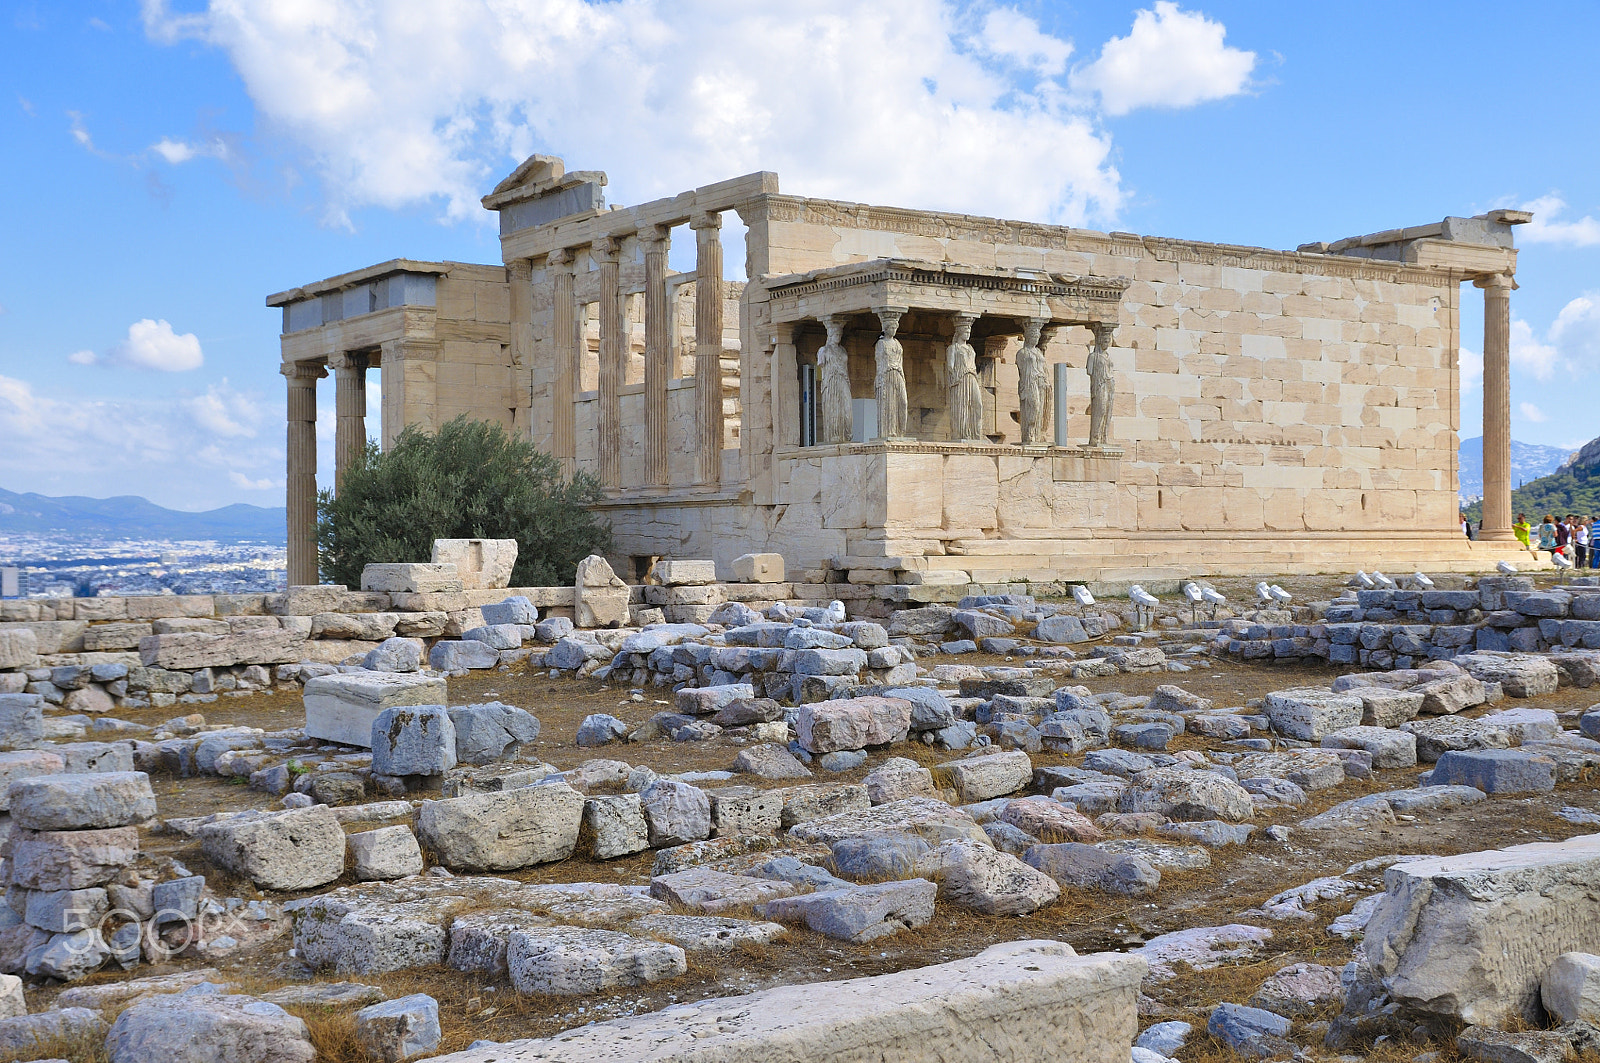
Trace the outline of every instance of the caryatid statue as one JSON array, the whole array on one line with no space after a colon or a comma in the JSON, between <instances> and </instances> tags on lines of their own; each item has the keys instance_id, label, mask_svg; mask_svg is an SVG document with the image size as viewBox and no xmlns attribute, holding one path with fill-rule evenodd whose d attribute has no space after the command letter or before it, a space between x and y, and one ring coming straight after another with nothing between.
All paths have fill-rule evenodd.
<instances>
[{"instance_id":1,"label":"caryatid statue","mask_svg":"<svg viewBox=\"0 0 1600 1063\"><path fill-rule=\"evenodd\" d=\"M976 315L959 313L955 317L954 337L946 353L947 401L949 411L951 440L978 441L982 439L982 422L983 416L982 393L977 374L976 353L969 341Z\"/></svg>"},{"instance_id":2,"label":"caryatid statue","mask_svg":"<svg viewBox=\"0 0 1600 1063\"><path fill-rule=\"evenodd\" d=\"M1036 445L1044 441L1049 427L1051 408L1051 388L1047 363L1042 349L1041 332L1048 319L1030 318L1024 324L1024 342L1017 356L1019 410L1022 445Z\"/></svg>"},{"instance_id":3,"label":"caryatid statue","mask_svg":"<svg viewBox=\"0 0 1600 1063\"><path fill-rule=\"evenodd\" d=\"M1112 365L1108 351L1115 326L1099 322L1093 326L1094 343L1089 352L1086 368L1089 379L1090 395L1089 407L1090 423L1088 447L1105 447L1107 443L1114 401L1115 387Z\"/></svg>"},{"instance_id":4,"label":"caryatid statue","mask_svg":"<svg viewBox=\"0 0 1600 1063\"><path fill-rule=\"evenodd\" d=\"M847 352L842 343L844 323L840 317L831 314L823 317L822 322L827 332L827 342L817 352L817 382L820 435L822 443L847 443L851 441L853 422Z\"/></svg>"},{"instance_id":5,"label":"caryatid statue","mask_svg":"<svg viewBox=\"0 0 1600 1063\"><path fill-rule=\"evenodd\" d=\"M899 322L904 312L900 309L885 308L876 311L882 327L882 334L874 347L875 367L874 389L878 408L879 436L885 439L905 438L907 432L908 408L907 390L904 372L902 344L895 338Z\"/></svg>"}]
</instances>

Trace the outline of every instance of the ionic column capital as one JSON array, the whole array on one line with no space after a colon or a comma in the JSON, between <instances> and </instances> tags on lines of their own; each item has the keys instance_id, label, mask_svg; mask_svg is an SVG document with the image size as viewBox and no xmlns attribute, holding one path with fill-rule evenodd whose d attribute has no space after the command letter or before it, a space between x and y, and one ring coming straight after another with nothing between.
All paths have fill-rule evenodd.
<instances>
[{"instance_id":1,"label":"ionic column capital","mask_svg":"<svg viewBox=\"0 0 1600 1063\"><path fill-rule=\"evenodd\" d=\"M1486 290L1516 290L1518 286L1512 273L1498 273L1476 277L1473 281L1474 286Z\"/></svg>"},{"instance_id":2,"label":"ionic column capital","mask_svg":"<svg viewBox=\"0 0 1600 1063\"><path fill-rule=\"evenodd\" d=\"M707 211L694 214L689 221L690 230L719 229L722 225L722 218L720 213Z\"/></svg>"},{"instance_id":3,"label":"ionic column capital","mask_svg":"<svg viewBox=\"0 0 1600 1063\"><path fill-rule=\"evenodd\" d=\"M280 366L280 373L287 378L291 386L313 386L316 380L324 378L328 375L326 367L319 363L303 362L289 362Z\"/></svg>"},{"instance_id":4,"label":"ionic column capital","mask_svg":"<svg viewBox=\"0 0 1600 1063\"><path fill-rule=\"evenodd\" d=\"M590 255L598 262L616 262L620 243L612 236L603 236L595 239L590 246Z\"/></svg>"},{"instance_id":5,"label":"ionic column capital","mask_svg":"<svg viewBox=\"0 0 1600 1063\"><path fill-rule=\"evenodd\" d=\"M638 238L646 253L659 252L665 251L670 241L670 227L664 225L656 224L642 229L638 234Z\"/></svg>"},{"instance_id":6,"label":"ionic column capital","mask_svg":"<svg viewBox=\"0 0 1600 1063\"><path fill-rule=\"evenodd\" d=\"M546 267L559 270L565 269L569 270L575 260L572 250L568 248L558 248L550 252L546 257Z\"/></svg>"},{"instance_id":7,"label":"ionic column capital","mask_svg":"<svg viewBox=\"0 0 1600 1063\"><path fill-rule=\"evenodd\" d=\"M364 353L349 351L341 351L330 355L328 361L329 366L337 372L342 371L365 371L369 366L368 356Z\"/></svg>"}]
</instances>

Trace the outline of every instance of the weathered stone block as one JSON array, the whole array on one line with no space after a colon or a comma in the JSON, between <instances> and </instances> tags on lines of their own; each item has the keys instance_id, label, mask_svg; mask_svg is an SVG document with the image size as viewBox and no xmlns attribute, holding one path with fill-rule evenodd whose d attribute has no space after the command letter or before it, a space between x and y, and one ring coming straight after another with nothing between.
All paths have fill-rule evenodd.
<instances>
[{"instance_id":1,"label":"weathered stone block","mask_svg":"<svg viewBox=\"0 0 1600 1063\"><path fill-rule=\"evenodd\" d=\"M1450 857L1427 858L1400 863L1385 871L1386 891L1365 928L1364 945L1371 968L1393 1000L1415 1015L1499 1026L1515 1020L1539 1021L1542 977L1559 956L1588 947L1600 931L1600 911L1593 902L1594 883L1600 880L1600 835L1587 835L1552 843L1538 843Z\"/></svg>"},{"instance_id":2,"label":"weathered stone block","mask_svg":"<svg viewBox=\"0 0 1600 1063\"><path fill-rule=\"evenodd\" d=\"M1352 694L1340 694L1320 688L1299 688L1268 693L1263 710L1274 730L1289 737L1309 741L1316 741L1337 730L1360 725L1364 710L1362 699Z\"/></svg>"},{"instance_id":3,"label":"weathered stone block","mask_svg":"<svg viewBox=\"0 0 1600 1063\"><path fill-rule=\"evenodd\" d=\"M15 830L9 839L6 869L9 883L32 890L71 890L104 885L137 860L139 849L138 830L132 826L98 830L45 831Z\"/></svg>"},{"instance_id":4,"label":"weathered stone block","mask_svg":"<svg viewBox=\"0 0 1600 1063\"><path fill-rule=\"evenodd\" d=\"M444 704L448 698L445 678L405 673L359 672L314 677L306 682L303 698L306 709L306 732L308 737L364 748L370 746L373 723L384 709L396 706Z\"/></svg>"},{"instance_id":5,"label":"weathered stone block","mask_svg":"<svg viewBox=\"0 0 1600 1063\"><path fill-rule=\"evenodd\" d=\"M507 965L513 987L522 994L577 995L597 992L610 987L646 984L683 974L687 971L686 956L678 946L611 931L570 927L552 927L513 932L507 948Z\"/></svg>"},{"instance_id":6,"label":"weathered stone block","mask_svg":"<svg viewBox=\"0 0 1600 1063\"><path fill-rule=\"evenodd\" d=\"M387 880L420 874L424 868L424 861L416 837L407 825L395 825L349 835L347 841L350 862L359 881Z\"/></svg>"},{"instance_id":7,"label":"weathered stone block","mask_svg":"<svg viewBox=\"0 0 1600 1063\"><path fill-rule=\"evenodd\" d=\"M741 583L783 583L785 578L785 563L782 555L775 553L748 553L735 558L732 563L733 579Z\"/></svg>"},{"instance_id":8,"label":"weathered stone block","mask_svg":"<svg viewBox=\"0 0 1600 1063\"><path fill-rule=\"evenodd\" d=\"M415 775L426 776L441 775L456 766L456 731L449 712L443 705L412 705L386 708L374 720L371 731L372 770L379 774L393 776Z\"/></svg>"},{"instance_id":9,"label":"weathered stone block","mask_svg":"<svg viewBox=\"0 0 1600 1063\"><path fill-rule=\"evenodd\" d=\"M42 750L21 750L13 752L0 753L0 811L9 811L9 787L12 782L28 778L65 772L65 761L58 753Z\"/></svg>"},{"instance_id":10,"label":"weathered stone block","mask_svg":"<svg viewBox=\"0 0 1600 1063\"><path fill-rule=\"evenodd\" d=\"M40 831L100 829L135 825L156 815L156 803L146 774L142 772L120 772L70 775L64 774L33 777L12 782L9 788L12 822L23 829Z\"/></svg>"},{"instance_id":11,"label":"weathered stone block","mask_svg":"<svg viewBox=\"0 0 1600 1063\"><path fill-rule=\"evenodd\" d=\"M584 796L565 784L549 784L426 802L418 813L416 825L420 841L447 867L468 870L510 870L567 858L576 848L584 804Z\"/></svg>"},{"instance_id":12,"label":"weathered stone block","mask_svg":"<svg viewBox=\"0 0 1600 1063\"><path fill-rule=\"evenodd\" d=\"M468 590L495 589L509 586L518 551L517 541L513 539L434 539L431 561L434 565L453 564L462 587Z\"/></svg>"},{"instance_id":13,"label":"weathered stone block","mask_svg":"<svg viewBox=\"0 0 1600 1063\"><path fill-rule=\"evenodd\" d=\"M640 852L650 847L648 825L638 793L586 798L583 807L581 845L595 859L612 859Z\"/></svg>"},{"instance_id":14,"label":"weathered stone block","mask_svg":"<svg viewBox=\"0 0 1600 1063\"><path fill-rule=\"evenodd\" d=\"M956 791L959 801L968 804L1003 796L1026 788L1032 780L1032 765L1027 753L1019 751L985 754L937 765L932 769L935 781L943 786L949 786Z\"/></svg>"},{"instance_id":15,"label":"weathered stone block","mask_svg":"<svg viewBox=\"0 0 1600 1063\"><path fill-rule=\"evenodd\" d=\"M923 878L846 889L828 890L801 896L781 898L759 906L755 913L761 917L782 922L802 922L810 929L837 939L861 943L926 924L932 918L938 887Z\"/></svg>"},{"instance_id":16,"label":"weathered stone block","mask_svg":"<svg viewBox=\"0 0 1600 1063\"><path fill-rule=\"evenodd\" d=\"M442 640L435 643L429 652L429 666L435 670L453 673L492 668L499 664L499 652L492 644L474 639Z\"/></svg>"},{"instance_id":17,"label":"weathered stone block","mask_svg":"<svg viewBox=\"0 0 1600 1063\"><path fill-rule=\"evenodd\" d=\"M143 665L179 670L254 664L274 664L300 661L305 654L305 638L302 634L280 628L244 631L225 635L186 633L146 636L138 643Z\"/></svg>"},{"instance_id":18,"label":"weathered stone block","mask_svg":"<svg viewBox=\"0 0 1600 1063\"><path fill-rule=\"evenodd\" d=\"M682 1063L706 1059L766 1062L781 1059L872 1059L890 1063L935 1059L989 1063L1048 1058L1055 1046L1070 1045L1073 1063L1126 1063L1138 1025L1135 1001L1145 965L1136 957L1111 953L1080 957L1061 942L1026 941L1002 943L968 959L868 978L782 987L742 997L707 1000L693 1006L590 1025L548 1039L469 1051L452 1063L488 1063L509 1057L588 1063L624 1058L639 1063ZM740 1023L714 1023L713 1016L742 1015Z\"/></svg>"},{"instance_id":19,"label":"weathered stone block","mask_svg":"<svg viewBox=\"0 0 1600 1063\"><path fill-rule=\"evenodd\" d=\"M897 698L864 697L851 699L824 701L801 706L795 722L796 735L802 747L813 753L863 749L868 746L903 741L909 733L912 709L911 702Z\"/></svg>"},{"instance_id":20,"label":"weathered stone block","mask_svg":"<svg viewBox=\"0 0 1600 1063\"><path fill-rule=\"evenodd\" d=\"M35 747L42 741L44 731L43 714L44 699L39 695L26 693L0 693L0 749L23 749Z\"/></svg>"},{"instance_id":21,"label":"weathered stone block","mask_svg":"<svg viewBox=\"0 0 1600 1063\"><path fill-rule=\"evenodd\" d=\"M261 889L304 890L322 886L337 879L345 870L346 836L331 808L319 804L308 808L246 814L202 827L199 834L205 856L224 869L249 879Z\"/></svg>"},{"instance_id":22,"label":"weathered stone block","mask_svg":"<svg viewBox=\"0 0 1600 1063\"><path fill-rule=\"evenodd\" d=\"M366 591L419 593L445 592L450 593L463 591L463 585L453 563L372 563L364 566L361 576L361 590Z\"/></svg>"},{"instance_id":23,"label":"weathered stone block","mask_svg":"<svg viewBox=\"0 0 1600 1063\"><path fill-rule=\"evenodd\" d=\"M1429 780L1429 785L1469 785L1488 793L1522 793L1551 791L1555 785L1556 763L1549 757L1513 749L1477 749L1444 752L1439 758Z\"/></svg>"}]
</instances>

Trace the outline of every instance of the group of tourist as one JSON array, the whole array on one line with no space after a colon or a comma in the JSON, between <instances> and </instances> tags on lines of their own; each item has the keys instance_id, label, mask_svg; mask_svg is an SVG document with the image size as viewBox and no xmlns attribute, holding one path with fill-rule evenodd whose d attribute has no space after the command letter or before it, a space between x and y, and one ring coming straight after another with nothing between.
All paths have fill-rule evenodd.
<instances>
[{"instance_id":1,"label":"group of tourist","mask_svg":"<svg viewBox=\"0 0 1600 1063\"><path fill-rule=\"evenodd\" d=\"M1543 553L1553 556L1560 552L1578 568L1600 568L1600 548L1600 529L1595 528L1595 517L1568 514L1563 520L1547 513L1536 530L1524 514L1519 513L1513 526L1514 534L1536 559Z\"/></svg>"}]
</instances>

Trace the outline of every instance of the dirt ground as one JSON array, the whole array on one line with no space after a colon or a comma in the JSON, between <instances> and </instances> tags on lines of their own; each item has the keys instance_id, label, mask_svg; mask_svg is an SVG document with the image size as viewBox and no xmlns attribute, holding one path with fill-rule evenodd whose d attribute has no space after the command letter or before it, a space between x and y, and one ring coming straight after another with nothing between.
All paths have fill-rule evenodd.
<instances>
[{"instance_id":1,"label":"dirt ground","mask_svg":"<svg viewBox=\"0 0 1600 1063\"><path fill-rule=\"evenodd\" d=\"M774 945L722 955L691 954L689 974L672 981L575 998L521 998L507 985L443 969L359 978L392 994L425 991L439 1000L446 1036L440 1051L460 1050L476 1039L506 1040L550 1035L572 1026L660 1009L668 1004L792 984L885 973L965 957L1005 939L1054 938L1085 952L1126 949L1167 931L1241 921L1240 914L1284 889L1342 871L1355 862L1387 854L1452 854L1593 832L1554 816L1565 805L1600 812L1600 793L1590 781L1567 783L1535 797L1498 797L1446 813L1417 817L1380 830L1311 835L1293 831L1287 843L1269 841L1259 827L1293 823L1346 799L1416 785L1419 768L1387 771L1312 794L1309 806L1256 815L1257 832L1249 844L1212 850L1212 867L1196 872L1164 872L1158 893L1141 899L1064 889L1060 902L1026 917L1001 919L941 905L932 924L858 947L796 928ZM599 757L649 765L659 772L729 769L744 742L727 734L707 742L656 741L585 750L572 744L579 722L590 713L609 712L633 726L670 706L670 692L652 687L637 701L627 689L518 671L449 680L452 704L496 699L528 709L543 723L535 755L562 769ZM1270 946L1242 963L1206 972L1181 971L1174 980L1149 988L1151 1018L1185 1018L1203 1031L1206 1013L1219 1001L1245 1002L1265 977L1298 960L1337 966L1349 959L1351 945L1327 932L1327 921L1349 910L1348 900L1322 906L1314 923L1244 920L1273 928ZM1325 685L1346 669L1298 663L1278 666L1202 660L1187 674L1154 673L1082 680L1095 693L1115 690L1138 696L1171 681L1222 706L1240 704L1286 686ZM276 799L218 779L152 778L163 818L230 809L279 807ZM258 992L313 977L286 954L293 943L287 933L259 948L214 962L226 980ZM244 724L272 731L301 726L304 714L297 694L263 694L196 706L211 724ZM506 876L532 882L589 881L647 883L654 854L601 863L579 857ZM196 844L166 833L145 832L146 852L174 857L209 880L218 894L254 899L263 895L209 866ZM361 1059L348 1012L300 1008L328 1060ZM817 773L819 782L857 781L889 756L908 756L930 766L953 755L908 743L870 755L865 765L842 774ZM1553 696L1499 705L1576 712L1600 703L1600 690L1563 689ZM1202 1035L1185 1054L1186 1061L1230 1058ZM1278 581L1294 593L1330 596L1329 581ZM123 718L154 724L179 712L172 708L125 713ZM1033 754L1034 765L1079 764L1083 756ZM1418 1046L1380 1048L1371 1058L1412 1058ZM1218 743L1185 735L1169 748L1218 748ZM160 968L139 968L137 975L208 965L183 959ZM1248 593L1254 581L1217 581L1226 594ZM30 1003L37 1010L54 990L30 990ZM999 658L966 656L959 663L1001 663ZM793 785L743 777L736 781L759 786ZM1444 1061L1454 1058L1454 1047L1435 1045Z\"/></svg>"}]
</instances>

